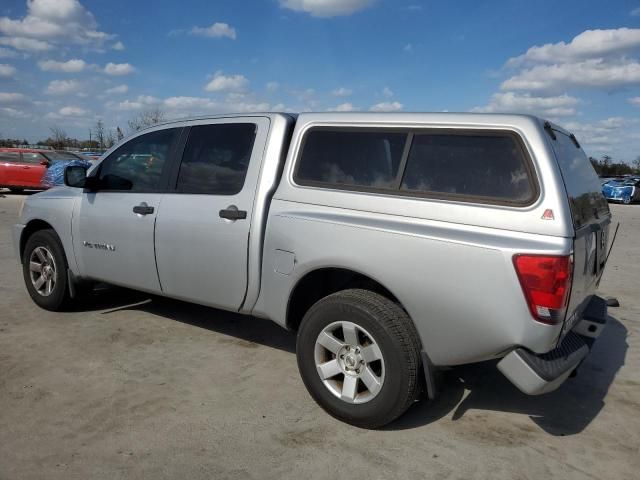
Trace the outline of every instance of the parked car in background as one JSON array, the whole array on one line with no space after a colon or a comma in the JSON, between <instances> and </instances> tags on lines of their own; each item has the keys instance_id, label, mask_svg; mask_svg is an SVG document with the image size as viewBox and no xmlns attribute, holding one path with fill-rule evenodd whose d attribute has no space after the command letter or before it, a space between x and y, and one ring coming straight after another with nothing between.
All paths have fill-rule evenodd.
<instances>
[{"instance_id":1,"label":"parked car in background","mask_svg":"<svg viewBox=\"0 0 640 480\"><path fill-rule=\"evenodd\" d=\"M26 189L39 190L50 188L51 184L43 183L45 175L50 167L58 163L64 164L73 161L82 161L91 164L83 159L79 155L64 151L31 149L15 148L0 148L0 188L8 188L13 192L18 193Z\"/></svg>"},{"instance_id":2,"label":"parked car in background","mask_svg":"<svg viewBox=\"0 0 640 480\"><path fill-rule=\"evenodd\" d=\"M627 204L638 201L640 201L640 178L632 177L630 178L624 178L612 180L604 184L602 188L603 194L608 201L615 202L621 202Z\"/></svg>"}]
</instances>

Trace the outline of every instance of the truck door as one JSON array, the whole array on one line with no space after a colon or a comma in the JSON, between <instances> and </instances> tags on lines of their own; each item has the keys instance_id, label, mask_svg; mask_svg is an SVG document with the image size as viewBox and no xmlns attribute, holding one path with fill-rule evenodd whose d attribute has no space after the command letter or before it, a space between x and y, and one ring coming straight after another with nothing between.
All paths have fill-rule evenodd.
<instances>
[{"instance_id":1,"label":"truck door","mask_svg":"<svg viewBox=\"0 0 640 480\"><path fill-rule=\"evenodd\" d=\"M269 126L269 119L262 117L241 117L195 122L190 128L181 161L172 175L174 191L165 195L156 221L156 260L163 294L211 306L233 310L239 309L243 302L247 286L248 243L256 189Z\"/></svg>"},{"instance_id":2,"label":"truck door","mask_svg":"<svg viewBox=\"0 0 640 480\"><path fill-rule=\"evenodd\" d=\"M154 246L154 226L161 202L168 183L169 165L180 136L181 128L165 128L137 136L121 146L101 162L96 171L96 191L85 191L74 214L73 229L74 252L83 275L110 283L152 292L161 292L156 268Z\"/></svg>"}]
</instances>

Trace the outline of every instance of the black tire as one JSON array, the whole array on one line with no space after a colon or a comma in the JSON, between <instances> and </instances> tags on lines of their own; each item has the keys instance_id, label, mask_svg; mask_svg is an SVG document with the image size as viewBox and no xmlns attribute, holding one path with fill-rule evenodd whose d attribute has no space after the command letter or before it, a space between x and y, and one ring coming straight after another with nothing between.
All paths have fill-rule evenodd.
<instances>
[{"instance_id":1,"label":"black tire","mask_svg":"<svg viewBox=\"0 0 640 480\"><path fill-rule=\"evenodd\" d=\"M23 276L27 290L33 301L39 306L44 309L52 311L61 311L70 301L67 271L68 266L65 254L59 238L53 229L49 229L37 231L30 236L26 243L23 258ZM50 252L54 260L55 266L55 284L52 289L50 294L46 296L38 292L31 279L30 262L33 252L39 247L44 247Z\"/></svg>"},{"instance_id":2,"label":"black tire","mask_svg":"<svg viewBox=\"0 0 640 480\"><path fill-rule=\"evenodd\" d=\"M10 192L15 194L19 194L24 192L24 189L22 188L9 187Z\"/></svg>"},{"instance_id":3,"label":"black tire","mask_svg":"<svg viewBox=\"0 0 640 480\"><path fill-rule=\"evenodd\" d=\"M306 388L319 405L332 416L347 423L364 428L377 428L389 423L404 413L416 399L420 390L421 360L420 354L421 344L412 321L401 307L387 298L371 291L359 289L349 289L328 296L315 303L305 315L298 332L296 349L299 370ZM352 322L363 328L373 336L381 351L384 359L385 377L380 390L375 397L365 403L356 404L346 402L339 398L326 387L317 371L314 354L316 341L324 328L337 321L347 321Z\"/></svg>"}]
</instances>

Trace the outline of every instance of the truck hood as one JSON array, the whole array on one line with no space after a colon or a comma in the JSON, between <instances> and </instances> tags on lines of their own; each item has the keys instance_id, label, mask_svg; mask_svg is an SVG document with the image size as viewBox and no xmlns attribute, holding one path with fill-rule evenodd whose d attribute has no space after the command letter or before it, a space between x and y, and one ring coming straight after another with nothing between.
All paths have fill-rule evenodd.
<instances>
[{"instance_id":1,"label":"truck hood","mask_svg":"<svg viewBox=\"0 0 640 480\"><path fill-rule=\"evenodd\" d=\"M26 203L32 203L32 201L36 201L40 200L57 198L60 199L66 199L80 197L82 194L82 189L69 187L65 186L59 186L38 193L30 196L26 201Z\"/></svg>"}]
</instances>

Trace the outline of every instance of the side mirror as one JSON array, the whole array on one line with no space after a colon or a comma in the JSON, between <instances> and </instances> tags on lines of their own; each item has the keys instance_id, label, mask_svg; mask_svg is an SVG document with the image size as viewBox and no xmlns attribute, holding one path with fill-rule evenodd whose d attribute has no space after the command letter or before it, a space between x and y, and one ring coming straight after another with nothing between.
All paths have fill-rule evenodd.
<instances>
[{"instance_id":1,"label":"side mirror","mask_svg":"<svg viewBox=\"0 0 640 480\"><path fill-rule=\"evenodd\" d=\"M45 159L42 160L38 163L43 166L49 166L49 161Z\"/></svg>"},{"instance_id":2,"label":"side mirror","mask_svg":"<svg viewBox=\"0 0 640 480\"><path fill-rule=\"evenodd\" d=\"M64 173L64 184L71 187L80 188L87 188L87 168L83 166L73 165L65 168Z\"/></svg>"}]
</instances>

